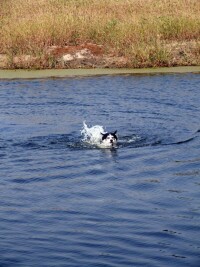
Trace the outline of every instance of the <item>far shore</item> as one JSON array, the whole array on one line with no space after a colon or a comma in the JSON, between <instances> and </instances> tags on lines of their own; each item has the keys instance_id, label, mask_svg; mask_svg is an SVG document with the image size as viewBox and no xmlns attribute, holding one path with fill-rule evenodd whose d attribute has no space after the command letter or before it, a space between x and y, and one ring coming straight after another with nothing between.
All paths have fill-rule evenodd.
<instances>
[{"instance_id":1,"label":"far shore","mask_svg":"<svg viewBox=\"0 0 200 267\"><path fill-rule=\"evenodd\" d=\"M87 75L113 73L140 73L175 72L179 72L179 68L170 68L180 66L200 66L200 0L189 1L177 0L150 0L146 1L138 0L79 0L64 1L60 0L13 0L11 1L1 1L0 16L0 69L4 70L30 70L28 77L34 77L32 70L45 70L38 75L56 76ZM75 71L71 69L82 69ZM52 69L52 72L45 69ZM17 71L12 73L18 73L23 74ZM52 74L44 74L47 72Z\"/></svg>"},{"instance_id":2,"label":"far shore","mask_svg":"<svg viewBox=\"0 0 200 267\"><path fill-rule=\"evenodd\" d=\"M143 74L147 75L156 74L185 73L200 73L200 66L183 66L179 67L172 67L154 68L132 69L108 69L110 68L101 69L95 68L97 69L57 69L35 70L25 70L21 69L15 70L0 70L0 79L31 79L54 78L77 77L91 76L112 75L124 75L129 74L136 75Z\"/></svg>"}]
</instances>

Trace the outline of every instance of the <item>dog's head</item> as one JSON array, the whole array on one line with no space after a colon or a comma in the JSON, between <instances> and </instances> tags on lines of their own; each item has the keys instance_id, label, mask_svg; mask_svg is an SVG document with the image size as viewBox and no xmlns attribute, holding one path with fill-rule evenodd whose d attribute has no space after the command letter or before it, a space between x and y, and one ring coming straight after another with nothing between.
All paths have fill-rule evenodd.
<instances>
[{"instance_id":1,"label":"dog's head","mask_svg":"<svg viewBox=\"0 0 200 267\"><path fill-rule=\"evenodd\" d=\"M118 132L116 131L112 133L101 133L102 135L102 142L100 142L104 145L102 146L109 147L115 147L117 143L117 138L118 140L116 133Z\"/></svg>"}]
</instances>

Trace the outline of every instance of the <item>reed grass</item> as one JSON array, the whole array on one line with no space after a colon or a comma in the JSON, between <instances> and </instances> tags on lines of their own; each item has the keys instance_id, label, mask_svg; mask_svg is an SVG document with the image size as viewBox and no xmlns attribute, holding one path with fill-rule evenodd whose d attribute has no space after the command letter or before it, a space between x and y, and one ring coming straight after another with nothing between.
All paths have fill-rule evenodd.
<instances>
[{"instance_id":1,"label":"reed grass","mask_svg":"<svg viewBox=\"0 0 200 267\"><path fill-rule=\"evenodd\" d=\"M62 46L67 45L76 45L89 42L103 45L106 53L114 53L115 55L128 57L132 65L137 67L146 66L155 66L170 65L170 61L172 56L166 48L168 44L179 43L186 43L192 41L199 43L200 39L200 0L93 0L5 0L0 2L0 53L9 55L12 61L13 56L26 54L41 57L49 46L56 45ZM195 53L199 56L199 47Z\"/></svg>"}]
</instances>

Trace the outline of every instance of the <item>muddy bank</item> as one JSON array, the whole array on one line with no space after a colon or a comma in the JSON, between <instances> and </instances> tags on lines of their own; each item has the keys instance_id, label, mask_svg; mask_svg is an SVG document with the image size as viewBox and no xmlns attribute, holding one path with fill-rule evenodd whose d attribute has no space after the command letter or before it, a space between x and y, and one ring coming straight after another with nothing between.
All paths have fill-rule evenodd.
<instances>
[{"instance_id":1,"label":"muddy bank","mask_svg":"<svg viewBox=\"0 0 200 267\"><path fill-rule=\"evenodd\" d=\"M181 67L161 68L157 68L135 69L97 69L99 68L93 69L65 69L43 70L0 70L0 79L25 79L52 78L77 77L81 76L106 75L111 75L132 74L136 74L134 75L143 74L154 74L177 73L200 73L200 66L195 66L197 67Z\"/></svg>"},{"instance_id":2,"label":"muddy bank","mask_svg":"<svg viewBox=\"0 0 200 267\"><path fill-rule=\"evenodd\" d=\"M123 68L130 67L129 61L126 57L117 55L113 53L106 53L102 45L89 43L80 45L56 46L52 46L45 48L41 55L12 55L0 54L0 69L75 69L82 68L80 69L91 68Z\"/></svg>"},{"instance_id":3,"label":"muddy bank","mask_svg":"<svg viewBox=\"0 0 200 267\"><path fill-rule=\"evenodd\" d=\"M178 42L174 42L162 44L162 52L159 48L153 47L147 47L148 53L140 54L138 52L133 56L120 55L117 51L108 50L102 45L91 43L86 43L79 45L55 46L50 46L43 49L42 53L33 55L29 54L16 55L10 54L0 54L0 69L83 69L106 68L148 68L163 67L186 66L200 66L200 43L196 41Z\"/></svg>"}]
</instances>

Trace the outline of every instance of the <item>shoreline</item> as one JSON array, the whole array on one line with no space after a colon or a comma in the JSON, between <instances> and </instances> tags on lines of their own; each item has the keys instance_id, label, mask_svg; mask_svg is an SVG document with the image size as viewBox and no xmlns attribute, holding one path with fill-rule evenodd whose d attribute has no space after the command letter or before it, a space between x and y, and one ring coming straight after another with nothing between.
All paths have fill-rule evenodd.
<instances>
[{"instance_id":1,"label":"shoreline","mask_svg":"<svg viewBox=\"0 0 200 267\"><path fill-rule=\"evenodd\" d=\"M21 69L13 70L0 70L0 80L5 79L9 80L12 79L35 79L56 78L79 77L95 76L112 75L137 75L144 74L142 75L163 74L169 74L192 73L200 73L200 66L183 66L179 67L173 67L153 68L131 69L124 69L126 68L120 69L101 68L89 69L56 69L34 70L25 70Z\"/></svg>"}]
</instances>

